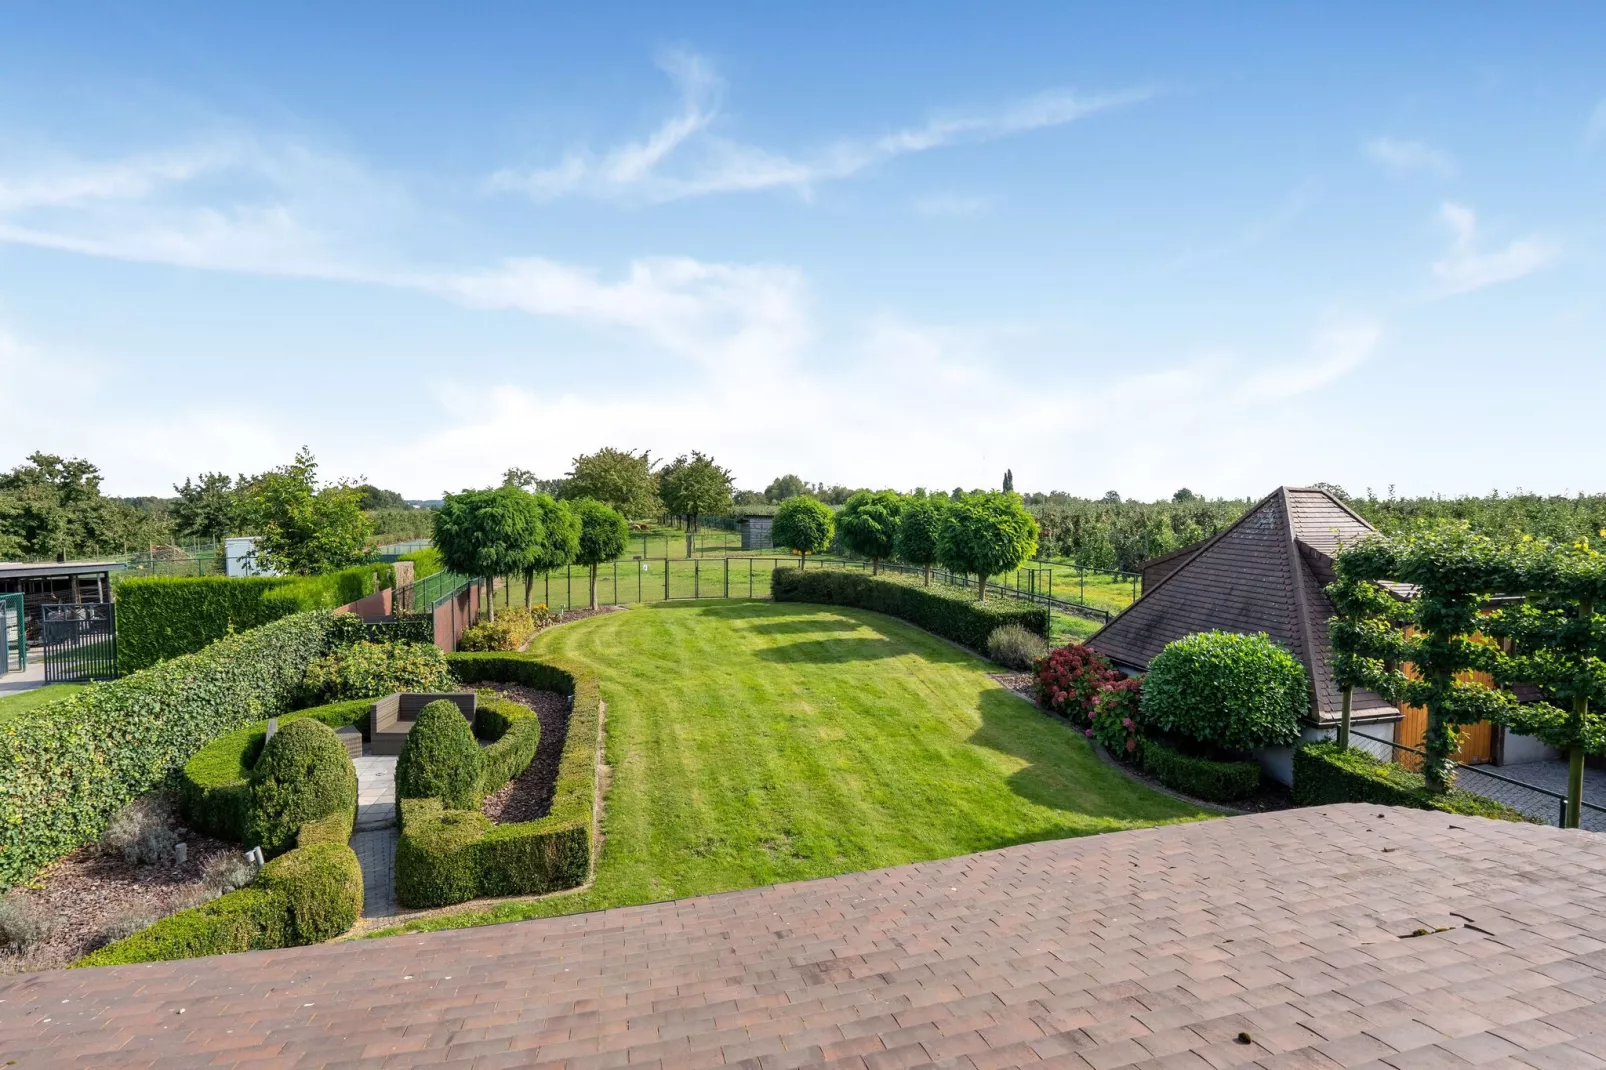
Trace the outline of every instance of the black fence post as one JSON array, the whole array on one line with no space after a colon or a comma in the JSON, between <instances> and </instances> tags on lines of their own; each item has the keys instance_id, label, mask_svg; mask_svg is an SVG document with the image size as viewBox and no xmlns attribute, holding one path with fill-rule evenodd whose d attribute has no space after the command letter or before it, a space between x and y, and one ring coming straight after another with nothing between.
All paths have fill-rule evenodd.
<instances>
[{"instance_id":1,"label":"black fence post","mask_svg":"<svg viewBox=\"0 0 1606 1070\"><path fill-rule=\"evenodd\" d=\"M670 600L669 559L667 555L667 538L666 541L666 555L664 559L664 601Z\"/></svg>"}]
</instances>

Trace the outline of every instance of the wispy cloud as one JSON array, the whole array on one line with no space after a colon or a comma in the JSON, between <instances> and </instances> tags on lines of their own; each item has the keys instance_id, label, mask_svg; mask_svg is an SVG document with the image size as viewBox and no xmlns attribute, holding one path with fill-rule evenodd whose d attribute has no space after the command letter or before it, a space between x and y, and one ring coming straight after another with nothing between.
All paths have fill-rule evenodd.
<instances>
[{"instance_id":1,"label":"wispy cloud","mask_svg":"<svg viewBox=\"0 0 1606 1070\"><path fill-rule=\"evenodd\" d=\"M988 214L992 206L990 199L980 196L943 193L916 198L911 207L916 214L929 217L976 217Z\"/></svg>"},{"instance_id":2,"label":"wispy cloud","mask_svg":"<svg viewBox=\"0 0 1606 1070\"><path fill-rule=\"evenodd\" d=\"M1373 356L1382 338L1382 326L1373 322L1357 322L1327 329L1319 333L1314 340L1309 358L1255 372L1244 380L1242 395L1245 401L1285 401L1326 387L1356 371Z\"/></svg>"},{"instance_id":3,"label":"wispy cloud","mask_svg":"<svg viewBox=\"0 0 1606 1070\"><path fill-rule=\"evenodd\" d=\"M1094 114L1149 99L1155 91L1146 89L1087 95L1070 90L1046 91L990 110L944 114L876 137L838 140L811 154L793 156L720 136L714 129L721 114L723 86L704 59L674 52L659 63L679 88L680 109L646 137L600 153L584 147L570 150L554 165L532 169L503 169L493 174L488 183L493 190L522 192L540 201L575 195L661 202L719 193L789 187L807 194L815 184L848 177L895 158L962 143L999 139L1073 122Z\"/></svg>"},{"instance_id":4,"label":"wispy cloud","mask_svg":"<svg viewBox=\"0 0 1606 1070\"><path fill-rule=\"evenodd\" d=\"M1441 178L1454 178L1458 170L1455 160L1448 152L1419 141L1403 140L1386 137L1378 137L1366 142L1362 147L1363 153L1371 160L1397 176L1425 174Z\"/></svg>"},{"instance_id":5,"label":"wispy cloud","mask_svg":"<svg viewBox=\"0 0 1606 1070\"><path fill-rule=\"evenodd\" d=\"M1444 295L1465 293L1521 278L1547 267L1559 257L1561 251L1557 245L1538 235L1515 239L1502 249L1484 252L1480 247L1477 218L1472 208L1446 201L1440 208L1440 217L1453 234L1452 246L1447 254L1432 265L1433 274L1439 281Z\"/></svg>"},{"instance_id":6,"label":"wispy cloud","mask_svg":"<svg viewBox=\"0 0 1606 1070\"><path fill-rule=\"evenodd\" d=\"M1592 149L1601 144L1606 143L1606 98L1597 103L1586 121L1583 134L1583 139L1586 149Z\"/></svg>"}]
</instances>

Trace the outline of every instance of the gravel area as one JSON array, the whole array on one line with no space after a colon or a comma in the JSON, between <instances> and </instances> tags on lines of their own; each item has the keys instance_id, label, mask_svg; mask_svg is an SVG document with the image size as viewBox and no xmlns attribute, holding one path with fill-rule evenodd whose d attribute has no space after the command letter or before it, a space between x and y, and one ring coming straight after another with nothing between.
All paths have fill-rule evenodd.
<instances>
[{"instance_id":1,"label":"gravel area","mask_svg":"<svg viewBox=\"0 0 1606 1070\"><path fill-rule=\"evenodd\" d=\"M537 820L549 812L555 788L555 783L569 722L570 700L564 695L508 684L492 684L489 688L506 698L535 710L540 722L541 730L537 753L524 772L484 799L481 811L495 823L502 824Z\"/></svg>"},{"instance_id":2,"label":"gravel area","mask_svg":"<svg viewBox=\"0 0 1606 1070\"><path fill-rule=\"evenodd\" d=\"M135 916L155 920L199 902L203 892L201 873L208 860L219 854L242 854L242 847L181 829L181 837L189 852L184 865L133 866L120 856L104 853L97 843L82 847L57 862L41 875L33 886L20 888L8 893L53 919L50 934L23 956L8 947L0 949L0 974L63 967L109 941L104 936L106 929Z\"/></svg>"}]
</instances>

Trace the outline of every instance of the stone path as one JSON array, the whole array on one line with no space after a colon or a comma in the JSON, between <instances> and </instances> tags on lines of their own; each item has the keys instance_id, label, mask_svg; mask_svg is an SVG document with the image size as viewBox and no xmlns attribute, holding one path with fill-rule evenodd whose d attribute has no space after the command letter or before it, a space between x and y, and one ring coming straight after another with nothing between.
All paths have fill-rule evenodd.
<instances>
[{"instance_id":1,"label":"stone path","mask_svg":"<svg viewBox=\"0 0 1606 1070\"><path fill-rule=\"evenodd\" d=\"M1485 775L1481 766L1459 770L1457 783L1462 787L1505 803L1550 824L1557 824L1559 816L1559 801L1546 795ZM1565 795L1567 789L1568 763L1564 760L1545 760L1489 768L1490 772ZM1599 806L1606 806L1606 771L1585 767L1583 801ZM1606 832L1606 813L1585 806L1582 815L1581 827L1596 832Z\"/></svg>"},{"instance_id":2,"label":"stone path","mask_svg":"<svg viewBox=\"0 0 1606 1070\"><path fill-rule=\"evenodd\" d=\"M358 776L358 808L355 831L349 844L358 856L364 879L364 916L371 918L393 917L398 911L394 893L394 858L398 835L395 823L396 790L395 786L396 756L375 756L366 754L353 760Z\"/></svg>"},{"instance_id":3,"label":"stone path","mask_svg":"<svg viewBox=\"0 0 1606 1070\"><path fill-rule=\"evenodd\" d=\"M739 1065L769 1070L816 1064L866 1070L933 1064L976 1070L1034 1063L1072 1070L1339 1070L1570 1070L1606 1066L1606 836L1432 813L1356 805L1285 811L1052 842L842 877L522 923L179 962L22 976L0 981L0 1052L17 1066L257 1066L646 1067Z\"/></svg>"}]
</instances>

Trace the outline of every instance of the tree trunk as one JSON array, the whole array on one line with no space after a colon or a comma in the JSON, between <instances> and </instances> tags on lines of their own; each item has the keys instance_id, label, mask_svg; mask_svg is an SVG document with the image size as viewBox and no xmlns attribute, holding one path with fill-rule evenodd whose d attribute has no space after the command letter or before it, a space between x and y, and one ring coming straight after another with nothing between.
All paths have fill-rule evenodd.
<instances>
[{"instance_id":1,"label":"tree trunk","mask_svg":"<svg viewBox=\"0 0 1606 1070\"><path fill-rule=\"evenodd\" d=\"M932 567L930 563L927 563L924 567L924 586L930 587L931 582L931 577Z\"/></svg>"},{"instance_id":2,"label":"tree trunk","mask_svg":"<svg viewBox=\"0 0 1606 1070\"><path fill-rule=\"evenodd\" d=\"M527 611L531 609L532 592L533 582L533 571L531 572L526 572L524 576L524 607Z\"/></svg>"},{"instance_id":3,"label":"tree trunk","mask_svg":"<svg viewBox=\"0 0 1606 1070\"><path fill-rule=\"evenodd\" d=\"M1424 756L1423 773L1426 787L1429 792L1437 794L1447 792L1454 783L1454 757L1458 734L1456 726L1443 720L1430 701L1423 743Z\"/></svg>"},{"instance_id":4,"label":"tree trunk","mask_svg":"<svg viewBox=\"0 0 1606 1070\"><path fill-rule=\"evenodd\" d=\"M494 604L494 587L495 589L494 577L485 577L485 587L486 593L484 601L489 620L494 623L495 619Z\"/></svg>"},{"instance_id":5,"label":"tree trunk","mask_svg":"<svg viewBox=\"0 0 1606 1070\"><path fill-rule=\"evenodd\" d=\"M594 611L597 607L597 593L599 564L592 564L590 567L590 608Z\"/></svg>"},{"instance_id":6,"label":"tree trunk","mask_svg":"<svg viewBox=\"0 0 1606 1070\"><path fill-rule=\"evenodd\" d=\"M985 601L987 582L988 577L984 574L978 574L978 602Z\"/></svg>"},{"instance_id":7,"label":"tree trunk","mask_svg":"<svg viewBox=\"0 0 1606 1070\"><path fill-rule=\"evenodd\" d=\"M879 575L879 558L872 558L872 575Z\"/></svg>"},{"instance_id":8,"label":"tree trunk","mask_svg":"<svg viewBox=\"0 0 1606 1070\"><path fill-rule=\"evenodd\" d=\"M1568 770L1567 807L1566 821L1564 827L1571 828L1580 827L1583 786L1584 760L1584 750L1581 744L1575 743L1569 750L1568 758L1569 764ZM1575 709L1586 704L1588 700L1578 696L1575 700Z\"/></svg>"},{"instance_id":9,"label":"tree trunk","mask_svg":"<svg viewBox=\"0 0 1606 1070\"><path fill-rule=\"evenodd\" d=\"M1341 717L1337 735L1338 746L1341 750L1349 748L1353 692L1353 688L1346 686L1342 692Z\"/></svg>"},{"instance_id":10,"label":"tree trunk","mask_svg":"<svg viewBox=\"0 0 1606 1070\"><path fill-rule=\"evenodd\" d=\"M806 553L800 553L800 571L806 570Z\"/></svg>"}]
</instances>

